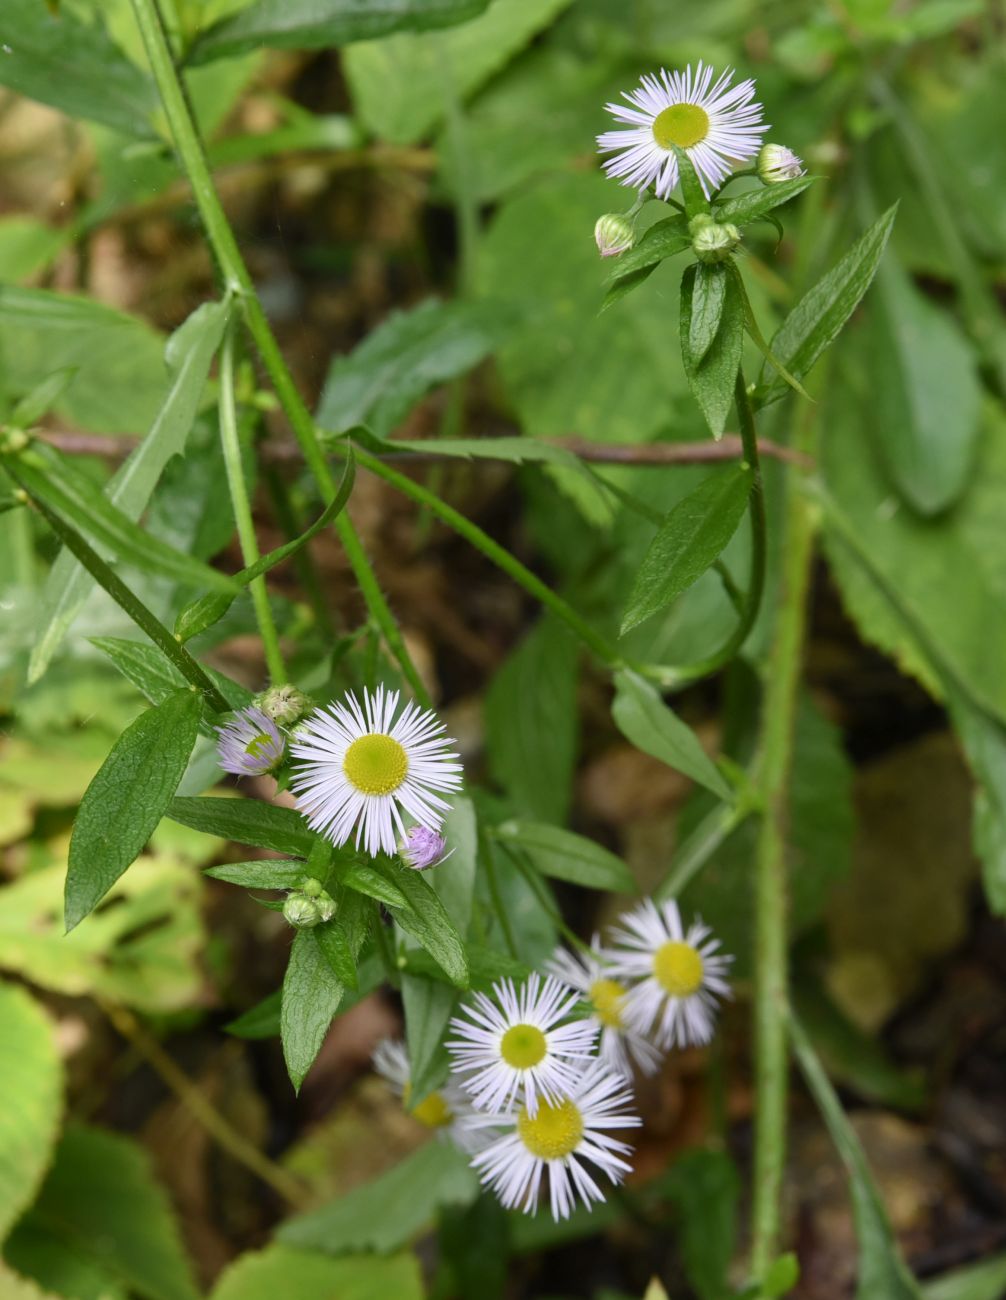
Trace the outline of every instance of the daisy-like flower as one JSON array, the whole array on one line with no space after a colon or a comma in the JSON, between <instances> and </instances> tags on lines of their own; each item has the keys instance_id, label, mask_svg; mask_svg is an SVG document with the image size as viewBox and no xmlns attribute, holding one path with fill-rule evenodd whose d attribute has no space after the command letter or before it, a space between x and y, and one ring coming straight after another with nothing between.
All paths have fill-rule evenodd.
<instances>
[{"instance_id":1,"label":"daisy-like flower","mask_svg":"<svg viewBox=\"0 0 1006 1300\"><path fill-rule=\"evenodd\" d=\"M658 1069L662 1053L643 1035L628 1025L626 1018L627 986L614 978L610 964L604 957L598 935L593 935L590 952L575 954L564 948L557 948L545 969L582 994L591 1006L591 1019L599 1028L599 1056L612 1072L631 1080L633 1062L644 1074L651 1075Z\"/></svg>"},{"instance_id":2,"label":"daisy-like flower","mask_svg":"<svg viewBox=\"0 0 1006 1300\"><path fill-rule=\"evenodd\" d=\"M271 771L282 761L285 751L285 738L276 723L257 707L250 706L239 711L229 723L217 729L218 739L217 746L218 760L223 770L238 775L260 775Z\"/></svg>"},{"instance_id":3,"label":"daisy-like flower","mask_svg":"<svg viewBox=\"0 0 1006 1300\"><path fill-rule=\"evenodd\" d=\"M733 958L717 952L719 941L711 936L711 930L698 919L685 931L677 905L672 899L658 907L648 899L621 919L621 924L611 930L616 947L606 950L614 973L637 982L629 989L625 1009L626 1022L639 1033L651 1033L661 1048L707 1043L712 1036L718 1000L730 996L730 988L725 977Z\"/></svg>"},{"instance_id":4,"label":"daisy-like flower","mask_svg":"<svg viewBox=\"0 0 1006 1300\"><path fill-rule=\"evenodd\" d=\"M363 706L351 692L343 701L315 711L304 721L290 750L299 763L290 782L301 810L311 827L341 847L356 830L356 847L363 846L371 856L396 853L396 837L406 835L405 816L437 831L451 805L436 793L460 789L462 768L436 715L410 701L397 717L399 694L380 686L374 694L364 693Z\"/></svg>"},{"instance_id":5,"label":"daisy-like flower","mask_svg":"<svg viewBox=\"0 0 1006 1300\"><path fill-rule=\"evenodd\" d=\"M707 198L730 174L735 163L755 158L768 125L761 122L762 106L754 101L755 85L751 79L730 87L733 70L726 71L713 84L713 69L700 61L694 72L690 65L684 73L661 70L659 76L643 75L639 88L622 96L630 107L610 102L605 109L629 129L608 131L597 137L599 152L617 154L603 163L608 175L637 190L654 184L657 198L667 198L677 184L679 167L674 147L683 148L694 167Z\"/></svg>"},{"instance_id":6,"label":"daisy-like flower","mask_svg":"<svg viewBox=\"0 0 1006 1300\"><path fill-rule=\"evenodd\" d=\"M449 1080L441 1089L431 1092L416 1107L410 1107L411 1086L411 1064L406 1046L401 1040L383 1039L377 1044L372 1057L373 1066L401 1099L411 1115L424 1126L449 1139L463 1151L471 1155L484 1147L489 1135L469 1123L474 1113L469 1097L454 1083Z\"/></svg>"},{"instance_id":7,"label":"daisy-like flower","mask_svg":"<svg viewBox=\"0 0 1006 1300\"><path fill-rule=\"evenodd\" d=\"M626 1143L608 1136L607 1130L637 1127L641 1120L631 1111L632 1097L624 1078L609 1072L601 1062L595 1061L563 1096L541 1102L534 1116L525 1107L507 1116L477 1116L470 1122L474 1125L499 1126L499 1135L471 1160L483 1183L494 1191L505 1208L519 1208L532 1215L536 1210L543 1177L548 1172L550 1207L555 1221L569 1217L579 1197L587 1208L606 1199L586 1166L590 1163L617 1184L631 1168L625 1158L632 1150Z\"/></svg>"},{"instance_id":8,"label":"daisy-like flower","mask_svg":"<svg viewBox=\"0 0 1006 1300\"><path fill-rule=\"evenodd\" d=\"M479 992L463 1008L466 1017L453 1017L450 1023L457 1037L446 1041L454 1072L461 1076L461 1085L472 1095L475 1108L495 1112L510 1110L519 1098L532 1116L536 1113L540 1100L558 1100L572 1089L586 1061L593 1057L598 1025L586 1020L563 1023L577 1007L578 994L554 978L531 974L518 991L509 978L492 985L493 1000Z\"/></svg>"}]
</instances>

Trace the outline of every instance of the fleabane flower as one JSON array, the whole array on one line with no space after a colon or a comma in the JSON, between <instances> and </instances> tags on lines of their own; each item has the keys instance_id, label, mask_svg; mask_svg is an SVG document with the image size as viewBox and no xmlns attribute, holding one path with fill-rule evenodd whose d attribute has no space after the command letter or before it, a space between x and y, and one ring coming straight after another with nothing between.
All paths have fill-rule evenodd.
<instances>
[{"instance_id":1,"label":"fleabane flower","mask_svg":"<svg viewBox=\"0 0 1006 1300\"><path fill-rule=\"evenodd\" d=\"M446 1137L469 1155L484 1147L489 1135L472 1126L469 1122L474 1113L470 1100L455 1083L448 1081L441 1089L431 1092L415 1107L410 1106L411 1090L411 1064L406 1046L401 1040L383 1039L377 1045L372 1056L373 1066L402 1100L405 1107L417 1121L440 1136Z\"/></svg>"},{"instance_id":2,"label":"fleabane flower","mask_svg":"<svg viewBox=\"0 0 1006 1300\"><path fill-rule=\"evenodd\" d=\"M639 1033L650 1033L661 1048L707 1043L712 1036L718 1000L730 996L730 987L725 977L733 958L718 952L719 941L711 936L711 930L698 919L685 931L677 904L672 900L657 906L649 898L624 916L612 932L614 946L605 950L615 975L634 981L626 999L625 1014L627 1023Z\"/></svg>"},{"instance_id":3,"label":"fleabane flower","mask_svg":"<svg viewBox=\"0 0 1006 1300\"><path fill-rule=\"evenodd\" d=\"M374 857L380 852L395 855L397 836L406 836L405 816L437 831L451 805L438 795L460 789L462 768L437 716L410 701L398 714L399 693L380 687L373 694L365 691L362 704L349 692L343 701L315 711L301 725L290 751L298 761L290 785L310 826L340 847L355 833L355 844Z\"/></svg>"},{"instance_id":4,"label":"fleabane flower","mask_svg":"<svg viewBox=\"0 0 1006 1300\"><path fill-rule=\"evenodd\" d=\"M446 851L446 843L443 836L426 826L415 825L410 828L399 844L400 857L407 866L415 870L425 870L438 865L451 856L455 850Z\"/></svg>"},{"instance_id":5,"label":"fleabane flower","mask_svg":"<svg viewBox=\"0 0 1006 1300\"><path fill-rule=\"evenodd\" d=\"M524 1108L505 1116L475 1116L471 1125L496 1129L496 1136L471 1162L484 1184L493 1190L505 1208L519 1208L530 1215L536 1211L543 1178L547 1171L551 1214L556 1221L568 1218L579 1198L587 1208L606 1198L587 1166L600 1171L617 1184L631 1168L625 1157L632 1152L627 1143L609 1136L609 1131L637 1127L641 1120L631 1111L632 1099L624 1078L610 1072L602 1062L595 1061L563 1096L541 1102L534 1115Z\"/></svg>"},{"instance_id":6,"label":"fleabane flower","mask_svg":"<svg viewBox=\"0 0 1006 1300\"><path fill-rule=\"evenodd\" d=\"M284 758L286 741L277 724L260 709L254 706L249 706L236 713L230 722L217 729L217 746L218 760L223 770L238 775L262 775L274 769Z\"/></svg>"},{"instance_id":7,"label":"fleabane flower","mask_svg":"<svg viewBox=\"0 0 1006 1300\"><path fill-rule=\"evenodd\" d=\"M629 991L626 984L614 978L611 966L602 953L599 937L594 935L590 952L573 953L563 948L557 948L546 966L547 971L581 993L591 1008L591 1019L599 1028L598 1054L612 1072L631 1079L633 1062L646 1075L654 1074L663 1055L645 1036L629 1026L626 1019L626 1005Z\"/></svg>"},{"instance_id":8,"label":"fleabane flower","mask_svg":"<svg viewBox=\"0 0 1006 1300\"><path fill-rule=\"evenodd\" d=\"M554 978L531 974L518 990L509 978L492 985L492 998L478 992L462 1008L463 1015L452 1018L450 1024L456 1036L445 1043L452 1059L452 1070L457 1074L477 1109L497 1112L509 1110L520 1100L533 1117L541 1100L557 1100L570 1091L587 1061L593 1057L598 1026L587 1019L565 1023L580 1001L575 991Z\"/></svg>"},{"instance_id":9,"label":"fleabane flower","mask_svg":"<svg viewBox=\"0 0 1006 1300\"><path fill-rule=\"evenodd\" d=\"M623 95L629 106L610 102L605 108L628 129L608 131L597 137L599 152L616 154L603 164L608 175L637 190L653 184L658 198L668 198L677 183L679 169L674 147L683 148L693 165L707 198L732 172L734 165L756 157L768 126L762 122L762 106L754 101L755 83L749 79L731 87L733 70L726 71L713 84L713 69L700 61L694 71L690 65L684 73L661 70L658 76L644 75L638 88Z\"/></svg>"},{"instance_id":10,"label":"fleabane flower","mask_svg":"<svg viewBox=\"0 0 1006 1300\"><path fill-rule=\"evenodd\" d=\"M785 146L774 143L767 143L760 149L757 160L757 169L760 179L767 185L776 184L799 178L805 174L805 169L799 156Z\"/></svg>"}]
</instances>

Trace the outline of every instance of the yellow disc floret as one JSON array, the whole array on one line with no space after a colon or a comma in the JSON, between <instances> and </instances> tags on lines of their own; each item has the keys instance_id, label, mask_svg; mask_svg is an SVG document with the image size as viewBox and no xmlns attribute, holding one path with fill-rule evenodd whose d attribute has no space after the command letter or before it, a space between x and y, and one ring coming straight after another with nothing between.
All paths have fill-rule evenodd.
<instances>
[{"instance_id":1,"label":"yellow disc floret","mask_svg":"<svg viewBox=\"0 0 1006 1300\"><path fill-rule=\"evenodd\" d=\"M372 733L356 738L348 748L343 759L343 770L350 783L362 794L376 796L391 794L401 786L408 772L408 758L402 745L392 737L381 733Z\"/></svg>"},{"instance_id":2,"label":"yellow disc floret","mask_svg":"<svg viewBox=\"0 0 1006 1300\"><path fill-rule=\"evenodd\" d=\"M599 979L591 985L589 994L596 1018L606 1027L618 1030L623 1028L622 1004L626 995L626 988L617 981L610 979Z\"/></svg>"},{"instance_id":3,"label":"yellow disc floret","mask_svg":"<svg viewBox=\"0 0 1006 1300\"><path fill-rule=\"evenodd\" d=\"M547 1043L544 1033L534 1025L521 1023L511 1027L504 1033L500 1046L500 1052L504 1061L513 1068L522 1070L537 1066L545 1056L547 1051Z\"/></svg>"},{"instance_id":4,"label":"yellow disc floret","mask_svg":"<svg viewBox=\"0 0 1006 1300\"><path fill-rule=\"evenodd\" d=\"M671 996L686 997L697 992L702 984L704 972L702 957L691 945L680 941L669 941L658 947L653 958L653 972L658 983Z\"/></svg>"},{"instance_id":5,"label":"yellow disc floret","mask_svg":"<svg viewBox=\"0 0 1006 1300\"><path fill-rule=\"evenodd\" d=\"M518 1135L531 1155L544 1160L555 1160L569 1155L575 1150L583 1135L584 1126L581 1112L573 1102L568 1099L557 1104L542 1100L534 1117L528 1115L526 1108L522 1108L517 1120Z\"/></svg>"},{"instance_id":6,"label":"yellow disc floret","mask_svg":"<svg viewBox=\"0 0 1006 1300\"><path fill-rule=\"evenodd\" d=\"M662 149L669 149L673 146L689 148L699 143L706 138L709 130L709 117L705 110L698 105L683 103L668 106L654 118L652 130L655 141Z\"/></svg>"},{"instance_id":7,"label":"yellow disc floret","mask_svg":"<svg viewBox=\"0 0 1006 1300\"><path fill-rule=\"evenodd\" d=\"M448 1104L440 1092L432 1092L412 1109L411 1113L420 1122L427 1127L433 1129L444 1127L451 1123L453 1115Z\"/></svg>"}]
</instances>

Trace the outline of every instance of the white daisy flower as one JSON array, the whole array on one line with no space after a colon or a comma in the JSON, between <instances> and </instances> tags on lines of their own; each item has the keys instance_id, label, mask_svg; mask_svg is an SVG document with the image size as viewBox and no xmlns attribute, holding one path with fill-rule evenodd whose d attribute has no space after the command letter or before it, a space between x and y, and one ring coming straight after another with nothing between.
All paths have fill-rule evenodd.
<instances>
[{"instance_id":1,"label":"white daisy flower","mask_svg":"<svg viewBox=\"0 0 1006 1300\"><path fill-rule=\"evenodd\" d=\"M434 793L460 789L462 768L436 715L410 701L396 719L400 692L389 693L381 685L373 695L364 691L363 707L351 692L343 701L315 711L305 720L289 749L299 763L290 782L301 810L311 827L341 847L356 830L356 845L374 857L380 852L395 855L398 836L407 835L404 816L437 831L451 805Z\"/></svg>"},{"instance_id":2,"label":"white daisy flower","mask_svg":"<svg viewBox=\"0 0 1006 1300\"><path fill-rule=\"evenodd\" d=\"M651 1033L662 1048L707 1043L712 1036L718 1000L730 996L730 988L725 977L733 958L717 952L719 941L711 937L711 930L698 919L685 932L677 905L672 899L658 907L648 898L611 930L616 947L605 950L614 973L637 982L629 990L624 1013L629 1026L640 1033Z\"/></svg>"},{"instance_id":3,"label":"white daisy flower","mask_svg":"<svg viewBox=\"0 0 1006 1300\"><path fill-rule=\"evenodd\" d=\"M449 1139L465 1153L474 1154L486 1145L489 1135L470 1125L469 1121L474 1113L470 1100L457 1085L449 1081L440 1089L430 1093L416 1106L410 1106L411 1089L411 1065L406 1045L401 1040L383 1039L376 1046L372 1056L373 1066L402 1100L406 1109L422 1125Z\"/></svg>"},{"instance_id":4,"label":"white daisy flower","mask_svg":"<svg viewBox=\"0 0 1006 1300\"><path fill-rule=\"evenodd\" d=\"M457 1036L446 1043L454 1071L462 1077L462 1085L472 1096L475 1108L497 1112L510 1109L519 1098L533 1117L541 1099L558 1099L572 1088L586 1061L593 1057L598 1027L588 1019L562 1024L578 1005L578 994L554 978L531 974L518 991L509 978L492 985L493 1000L481 993L475 993L472 1001L462 1007L465 1017L453 1017L450 1023Z\"/></svg>"},{"instance_id":5,"label":"white daisy flower","mask_svg":"<svg viewBox=\"0 0 1006 1300\"><path fill-rule=\"evenodd\" d=\"M494 1191L505 1208L519 1208L532 1215L536 1210L543 1176L547 1170L551 1213L556 1221L569 1217L579 1197L587 1208L606 1199L586 1166L589 1162L617 1184L631 1168L624 1157L632 1153L628 1144L608 1136L606 1130L637 1127L641 1120L631 1112L632 1098L625 1079L608 1071L602 1062L595 1061L560 1099L542 1100L534 1116L525 1108L505 1116L475 1116L471 1121L472 1126L499 1127L498 1136L471 1160L483 1183Z\"/></svg>"},{"instance_id":6,"label":"white daisy flower","mask_svg":"<svg viewBox=\"0 0 1006 1300\"><path fill-rule=\"evenodd\" d=\"M599 1027L599 1057L613 1072L631 1080L633 1062L647 1075L654 1074L663 1054L641 1034L626 1023L627 985L613 978L612 967L603 954L598 935L593 935L590 953L575 954L563 948L557 948L545 969L582 994L591 1006L591 1020Z\"/></svg>"},{"instance_id":7,"label":"white daisy flower","mask_svg":"<svg viewBox=\"0 0 1006 1300\"><path fill-rule=\"evenodd\" d=\"M661 70L659 77L645 74L638 89L623 95L630 107L611 102L605 109L629 129L609 131L597 137L599 152L618 154L603 164L608 175L637 190L654 184L657 198L668 198L677 183L679 170L674 146L684 149L693 165L707 197L731 174L734 164L755 158L768 125L761 122L762 106L752 100L756 89L751 79L730 88L733 70L726 71L712 85L713 69L700 61L694 73L690 65L684 73Z\"/></svg>"}]
</instances>

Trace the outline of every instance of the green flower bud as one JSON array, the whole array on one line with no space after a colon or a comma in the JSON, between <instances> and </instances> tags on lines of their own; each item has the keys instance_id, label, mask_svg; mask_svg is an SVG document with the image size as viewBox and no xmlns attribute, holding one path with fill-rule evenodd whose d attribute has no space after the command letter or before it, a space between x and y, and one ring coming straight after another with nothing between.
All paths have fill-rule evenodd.
<instances>
[{"instance_id":1,"label":"green flower bud","mask_svg":"<svg viewBox=\"0 0 1006 1300\"><path fill-rule=\"evenodd\" d=\"M254 704L268 717L282 726L288 726L298 721L311 707L311 700L295 687L287 685L269 688L255 697Z\"/></svg>"},{"instance_id":2,"label":"green flower bud","mask_svg":"<svg viewBox=\"0 0 1006 1300\"><path fill-rule=\"evenodd\" d=\"M314 900L304 894L298 893L291 893L287 898L283 908L283 914L288 923L296 928L310 928L316 926L322 919L321 911Z\"/></svg>"},{"instance_id":3,"label":"green flower bud","mask_svg":"<svg viewBox=\"0 0 1006 1300\"><path fill-rule=\"evenodd\" d=\"M320 881L312 877L308 877L301 883L301 892L311 898L317 898L321 896L324 891Z\"/></svg>"},{"instance_id":4,"label":"green flower bud","mask_svg":"<svg viewBox=\"0 0 1006 1300\"><path fill-rule=\"evenodd\" d=\"M608 213L601 216L595 224L594 239L601 257L617 256L632 248L635 240L633 223L623 214Z\"/></svg>"},{"instance_id":5,"label":"green flower bud","mask_svg":"<svg viewBox=\"0 0 1006 1300\"><path fill-rule=\"evenodd\" d=\"M737 227L730 223L718 223L707 214L698 214L689 224L693 250L700 261L707 263L716 263L726 261L740 242L740 233Z\"/></svg>"},{"instance_id":6,"label":"green flower bud","mask_svg":"<svg viewBox=\"0 0 1006 1300\"><path fill-rule=\"evenodd\" d=\"M762 146L757 159L757 173L765 185L776 184L803 176L805 171L801 159L793 152L785 146L773 143L768 143Z\"/></svg>"},{"instance_id":7,"label":"green flower bud","mask_svg":"<svg viewBox=\"0 0 1006 1300\"><path fill-rule=\"evenodd\" d=\"M337 910L336 903L327 892L322 891L315 903L321 921L326 922L332 920L335 915Z\"/></svg>"}]
</instances>

